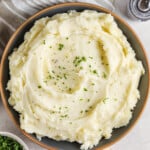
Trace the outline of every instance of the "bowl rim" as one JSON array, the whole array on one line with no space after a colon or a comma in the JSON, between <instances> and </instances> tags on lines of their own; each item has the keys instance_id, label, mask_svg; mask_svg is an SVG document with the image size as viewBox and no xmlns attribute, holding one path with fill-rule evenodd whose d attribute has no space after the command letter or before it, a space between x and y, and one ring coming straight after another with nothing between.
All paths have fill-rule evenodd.
<instances>
[{"instance_id":1,"label":"bowl rim","mask_svg":"<svg viewBox=\"0 0 150 150\"><path fill-rule=\"evenodd\" d=\"M33 19L38 16L45 13L45 12L49 11L63 7L68 6L80 6L78 7L85 6L90 7L94 9L99 10L103 12L111 14L114 18L118 20L128 28L131 32L138 42L143 52L144 56L146 59L146 63L148 66L148 89L146 93L146 97L142 108L137 117L136 117L134 122L130 125L128 129L113 141L111 141L99 147L95 148L95 150L101 150L104 148L109 147L117 142L128 134L135 125L141 116L146 106L147 100L148 102L148 98L150 91L150 68L147 55L145 49L136 33L135 32L129 25L127 22L126 22L120 17L114 13L112 11L95 4L88 3L84 2L67 2L65 3L61 3L54 5L48 7L41 10L34 14L30 17L18 27L18 28L12 35L7 43L2 56L0 67L0 91L2 99L3 104L12 121L13 121L19 130L27 137L32 141L37 144L47 149L52 150L57 150L57 148L55 147L49 146L41 142L37 139L36 139L22 129L20 127L17 122L16 122L14 117L10 110L9 111L8 105L6 102L7 100L5 99L3 86L2 85L2 74L3 66L4 62L7 57L8 50L10 45L12 44L13 40L20 31L23 28Z\"/></svg>"},{"instance_id":2,"label":"bowl rim","mask_svg":"<svg viewBox=\"0 0 150 150\"><path fill-rule=\"evenodd\" d=\"M23 150L29 150L29 149L26 143L18 136L10 132L0 131L0 135L3 136L9 137L15 140L21 145L23 146Z\"/></svg>"}]
</instances>

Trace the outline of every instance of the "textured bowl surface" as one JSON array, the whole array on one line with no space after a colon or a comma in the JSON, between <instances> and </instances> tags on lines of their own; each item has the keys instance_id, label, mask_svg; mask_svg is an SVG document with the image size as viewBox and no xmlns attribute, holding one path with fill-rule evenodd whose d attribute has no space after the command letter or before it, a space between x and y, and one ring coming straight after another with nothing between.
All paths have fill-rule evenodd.
<instances>
[{"instance_id":1,"label":"textured bowl surface","mask_svg":"<svg viewBox=\"0 0 150 150\"><path fill-rule=\"evenodd\" d=\"M126 36L129 42L135 51L137 59L141 60L143 64L145 69L145 73L142 77L140 81L139 88L141 97L137 104L136 108L134 109L133 116L130 122L126 127L122 127L114 130L111 138L106 140L107 139L102 139L97 146L92 149L100 149L109 146L123 137L133 126L141 114L146 103L147 97L148 97L149 85L149 67L146 55L145 54L144 49L135 33L133 31L123 20L114 14L107 10L101 7L95 5L84 3L63 3L65 4L54 5L56 6L49 7L37 13L31 17L21 25L13 35L9 41L5 49L2 59L1 63L0 80L0 85L2 100L5 107L11 118L15 123L20 130L19 119L19 114L15 111L13 109L8 103L9 94L10 94L6 89L7 83L10 77L9 76L8 56L12 53L13 49L23 42L24 35L33 25L36 20L41 18L44 17L48 16L50 17L58 13L62 13L66 12L70 10L82 11L87 9L94 10L98 11L99 12L111 13L114 17L118 25ZM59 142L48 138L44 138L40 141L37 140L34 134L29 134L22 130L21 130L23 134L27 136L30 139L40 145L48 149L75 150L79 150L80 146L78 143L72 143L64 141Z\"/></svg>"},{"instance_id":2,"label":"textured bowl surface","mask_svg":"<svg viewBox=\"0 0 150 150\"><path fill-rule=\"evenodd\" d=\"M29 150L26 144L17 136L9 132L0 132L0 135L4 136L9 137L15 140L23 146L23 150Z\"/></svg>"}]
</instances>

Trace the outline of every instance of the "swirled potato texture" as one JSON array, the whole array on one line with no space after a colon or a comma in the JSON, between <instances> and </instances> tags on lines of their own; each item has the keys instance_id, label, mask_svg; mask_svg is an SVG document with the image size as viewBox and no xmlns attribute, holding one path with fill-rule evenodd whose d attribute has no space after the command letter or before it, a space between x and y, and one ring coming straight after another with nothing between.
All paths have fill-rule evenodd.
<instances>
[{"instance_id":1,"label":"swirled potato texture","mask_svg":"<svg viewBox=\"0 0 150 150\"><path fill-rule=\"evenodd\" d=\"M20 115L20 120L21 128L30 133L35 133L41 137L45 136L57 140L62 140L75 141L81 144L81 149L86 149L91 148L99 142L103 136L105 138L110 138L112 133L112 129L126 126L129 122L132 116L132 112L140 96L138 89L139 80L144 71L142 63L135 58L135 53L125 37L110 14L100 13L90 10L86 10L82 12L71 11L67 13L59 14L52 17L47 17L37 20L32 28L25 35L23 43L17 48L14 51L9 58L10 75L10 79L8 83L8 89L10 92L9 102Z\"/></svg>"}]
</instances>

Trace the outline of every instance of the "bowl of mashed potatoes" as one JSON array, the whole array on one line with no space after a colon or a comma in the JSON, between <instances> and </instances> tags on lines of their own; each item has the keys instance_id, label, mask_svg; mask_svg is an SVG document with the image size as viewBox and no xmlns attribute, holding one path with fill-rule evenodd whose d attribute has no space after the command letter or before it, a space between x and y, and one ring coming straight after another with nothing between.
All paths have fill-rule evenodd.
<instances>
[{"instance_id":1,"label":"bowl of mashed potatoes","mask_svg":"<svg viewBox=\"0 0 150 150\"><path fill-rule=\"evenodd\" d=\"M1 67L1 94L3 103L11 118L22 132L27 137L38 144L48 149L54 149L77 150L82 149L86 150L93 149L101 149L112 144L125 135L133 126L141 114L145 105L149 89L149 70L147 58L142 45L138 38L132 30L124 21L114 14L105 9L95 5L84 3L66 3L50 7L43 10L32 16L20 26L10 39L6 47L2 58Z\"/></svg>"}]
</instances>

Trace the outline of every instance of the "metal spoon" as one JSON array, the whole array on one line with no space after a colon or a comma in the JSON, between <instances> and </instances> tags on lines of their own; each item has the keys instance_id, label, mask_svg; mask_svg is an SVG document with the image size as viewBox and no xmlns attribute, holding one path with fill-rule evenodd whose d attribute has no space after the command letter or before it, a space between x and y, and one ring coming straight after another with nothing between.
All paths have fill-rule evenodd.
<instances>
[{"instance_id":1,"label":"metal spoon","mask_svg":"<svg viewBox=\"0 0 150 150\"><path fill-rule=\"evenodd\" d=\"M149 11L150 9L150 0L139 0L137 6L140 11L145 12Z\"/></svg>"}]
</instances>

